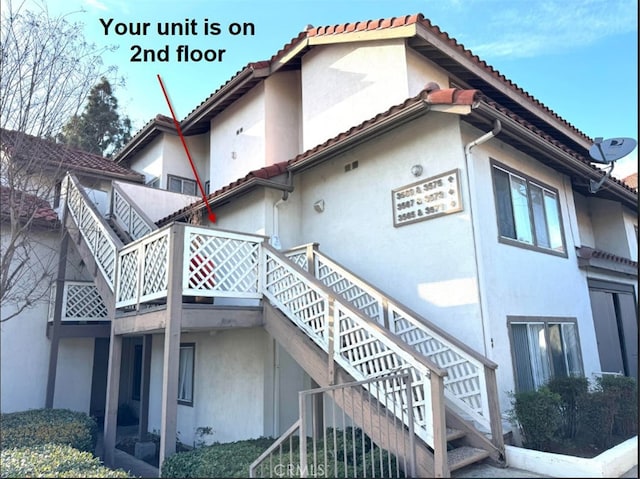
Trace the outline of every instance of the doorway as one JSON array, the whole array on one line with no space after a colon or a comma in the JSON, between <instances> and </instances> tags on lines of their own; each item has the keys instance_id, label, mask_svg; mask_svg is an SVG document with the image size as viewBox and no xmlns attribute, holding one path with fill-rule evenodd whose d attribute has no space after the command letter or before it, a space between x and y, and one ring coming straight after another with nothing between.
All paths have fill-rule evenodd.
<instances>
[{"instance_id":1,"label":"doorway","mask_svg":"<svg viewBox=\"0 0 640 479\"><path fill-rule=\"evenodd\" d=\"M638 323L637 306L634 289L632 285L589 279L588 283L594 324L602 372L620 373L638 379Z\"/></svg>"}]
</instances>

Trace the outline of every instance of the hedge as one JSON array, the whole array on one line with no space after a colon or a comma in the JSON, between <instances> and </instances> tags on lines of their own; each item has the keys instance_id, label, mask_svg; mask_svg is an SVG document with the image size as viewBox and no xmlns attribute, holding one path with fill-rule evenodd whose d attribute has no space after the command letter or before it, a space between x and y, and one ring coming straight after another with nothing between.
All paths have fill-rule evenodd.
<instances>
[{"instance_id":1,"label":"hedge","mask_svg":"<svg viewBox=\"0 0 640 479\"><path fill-rule=\"evenodd\" d=\"M102 465L99 459L95 457L89 452L80 451L68 445L54 444L45 444L43 445L11 449L3 449L0 453L0 477L4 478L29 477L96 478L100 477L109 478L126 478L131 477L124 471L110 469Z\"/></svg>"},{"instance_id":2,"label":"hedge","mask_svg":"<svg viewBox=\"0 0 640 479\"><path fill-rule=\"evenodd\" d=\"M0 440L0 449L18 448L42 445L47 443L64 444L82 451L94 451L97 440L98 428L95 420L86 414L64 409L35 409L21 412L2 414L0 418L2 433Z\"/></svg>"}]
</instances>

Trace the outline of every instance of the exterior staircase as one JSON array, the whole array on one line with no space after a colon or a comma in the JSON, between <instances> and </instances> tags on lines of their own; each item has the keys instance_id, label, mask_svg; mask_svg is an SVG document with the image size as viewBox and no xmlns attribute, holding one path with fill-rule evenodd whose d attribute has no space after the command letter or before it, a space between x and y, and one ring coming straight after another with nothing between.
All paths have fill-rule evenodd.
<instances>
[{"instance_id":1,"label":"exterior staircase","mask_svg":"<svg viewBox=\"0 0 640 479\"><path fill-rule=\"evenodd\" d=\"M264 238L175 223L159 230L122 191L114 186L111 217L108 221L99 214L76 179L68 175L66 227L87 266L94 274L96 287L107 305L112 319L117 309L139 312L141 302L161 303L170 297L201 295L262 299L264 327L322 388L355 382L362 385L348 389L348 402L372 413L374 408L399 412L381 428L365 421L366 413L352 420L375 442L398 454L381 431L393 431L407 438L415 447L415 472L422 477L448 477L453 470L489 457L502 462L504 449L495 375L496 365L318 251L317 245L307 245L282 253L272 248ZM365 385L373 378L387 377L399 373L410 376L410 388L381 394ZM177 282L170 278L172 268L180 270ZM347 406L341 399L337 406Z\"/></svg>"}]
</instances>

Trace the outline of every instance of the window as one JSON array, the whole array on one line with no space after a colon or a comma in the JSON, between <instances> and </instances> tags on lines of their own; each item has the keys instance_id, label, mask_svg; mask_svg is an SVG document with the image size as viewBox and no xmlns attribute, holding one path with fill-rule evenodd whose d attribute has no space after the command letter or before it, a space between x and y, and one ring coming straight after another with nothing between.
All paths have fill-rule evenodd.
<instances>
[{"instance_id":1,"label":"window","mask_svg":"<svg viewBox=\"0 0 640 479\"><path fill-rule=\"evenodd\" d=\"M492 161L495 199L500 240L507 243L519 245L566 256L564 242L557 191L522 175L514 172Z\"/></svg>"},{"instance_id":2,"label":"window","mask_svg":"<svg viewBox=\"0 0 640 479\"><path fill-rule=\"evenodd\" d=\"M184 405L193 406L193 393L194 373L195 343L181 343L180 347L179 362L178 396L178 403Z\"/></svg>"},{"instance_id":3,"label":"window","mask_svg":"<svg viewBox=\"0 0 640 479\"><path fill-rule=\"evenodd\" d=\"M550 378L583 375L583 371L576 323L574 319L552 318L532 318L510 317L508 321L511 340L511 345L517 392L534 390L545 384Z\"/></svg>"},{"instance_id":4,"label":"window","mask_svg":"<svg viewBox=\"0 0 640 479\"><path fill-rule=\"evenodd\" d=\"M167 189L170 191L196 196L196 181L172 175L168 175L168 185Z\"/></svg>"}]
</instances>

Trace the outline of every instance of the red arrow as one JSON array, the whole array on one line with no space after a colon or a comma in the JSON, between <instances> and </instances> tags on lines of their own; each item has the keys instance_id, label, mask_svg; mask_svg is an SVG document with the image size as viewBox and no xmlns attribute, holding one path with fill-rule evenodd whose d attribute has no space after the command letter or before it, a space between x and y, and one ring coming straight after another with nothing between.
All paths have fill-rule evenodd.
<instances>
[{"instance_id":1,"label":"red arrow","mask_svg":"<svg viewBox=\"0 0 640 479\"><path fill-rule=\"evenodd\" d=\"M157 77L171 114L175 126L190 164L202 197L203 202L207 208L209 220L214 224L216 221L216 216L213 212L206 198L206 194L203 187L190 153L180 126L173 109L160 75L158 73Z\"/></svg>"}]
</instances>

